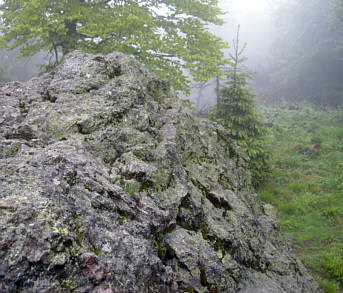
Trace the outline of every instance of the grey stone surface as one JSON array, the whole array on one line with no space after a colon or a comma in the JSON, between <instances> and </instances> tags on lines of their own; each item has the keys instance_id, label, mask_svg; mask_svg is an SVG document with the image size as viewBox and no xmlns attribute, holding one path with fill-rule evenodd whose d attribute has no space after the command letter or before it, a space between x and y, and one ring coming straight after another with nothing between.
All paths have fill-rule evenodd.
<instances>
[{"instance_id":1,"label":"grey stone surface","mask_svg":"<svg viewBox=\"0 0 343 293\"><path fill-rule=\"evenodd\" d=\"M289 292L320 292L317 284L293 254L290 246L281 233L273 207L259 204L251 186L249 173L245 171L247 157L232 145L224 130L206 119L198 120L190 108L171 94L168 83L160 80L132 58L115 52L105 56L93 56L76 51L68 55L60 66L50 73L22 84L15 82L0 85L0 292L91 292L98 293L131 292Z\"/></svg>"}]
</instances>

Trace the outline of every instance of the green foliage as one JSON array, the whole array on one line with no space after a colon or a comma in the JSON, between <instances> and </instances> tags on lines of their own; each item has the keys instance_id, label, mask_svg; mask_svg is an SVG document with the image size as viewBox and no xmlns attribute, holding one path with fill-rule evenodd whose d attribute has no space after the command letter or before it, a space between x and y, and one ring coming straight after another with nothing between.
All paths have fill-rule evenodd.
<instances>
[{"instance_id":1,"label":"green foliage","mask_svg":"<svg viewBox=\"0 0 343 293\"><path fill-rule=\"evenodd\" d=\"M133 198L135 194L135 193L139 192L140 188L140 183L134 181L132 182L123 182L121 185L124 191L131 195Z\"/></svg>"},{"instance_id":2,"label":"green foliage","mask_svg":"<svg viewBox=\"0 0 343 293\"><path fill-rule=\"evenodd\" d=\"M323 258L322 264L323 268L327 271L336 279L342 284L343 284L343 246L341 247L336 247L329 250L328 252L324 253Z\"/></svg>"},{"instance_id":3,"label":"green foliage","mask_svg":"<svg viewBox=\"0 0 343 293\"><path fill-rule=\"evenodd\" d=\"M342 227L343 219L343 203L342 199L343 189L343 140L341 136L343 109L332 109L323 111L308 104L299 104L295 107L289 104L284 104L280 106L262 108L265 117L275 117L275 113L279 113L274 120L268 147L271 153L272 173L271 180L260 187L258 193L260 199L276 206L279 211L279 219L283 231L293 239L297 253L308 268L318 276L317 280L324 291L328 293L335 293L342 292L343 286L343 231ZM320 148L316 154L307 151L314 143Z\"/></svg>"},{"instance_id":4,"label":"green foliage","mask_svg":"<svg viewBox=\"0 0 343 293\"><path fill-rule=\"evenodd\" d=\"M20 57L31 56L42 50L50 52L54 59L53 63L57 64L63 55L75 49L80 49L88 52L106 54L114 50L135 56L148 67L164 79L169 79L176 90L188 91L186 70L190 73L194 81L209 81L212 77L222 74L219 66L225 62L222 49L228 45L208 31L208 25L213 24L219 25L223 23L219 16L222 12L217 6L217 0L170 0L166 1L158 0L149 0L139 1L135 0L121 1L93 0L89 1L79 0L62 0L58 1L46 0L4 0L0 6L1 18L0 30L3 34L0 40L1 45L11 49L20 47Z\"/></svg>"},{"instance_id":5,"label":"green foliage","mask_svg":"<svg viewBox=\"0 0 343 293\"><path fill-rule=\"evenodd\" d=\"M324 290L325 293L334 293L339 292L339 286L336 282L327 280L325 278L324 280L320 278L315 276L316 281L318 282L322 290Z\"/></svg>"},{"instance_id":6,"label":"green foliage","mask_svg":"<svg viewBox=\"0 0 343 293\"><path fill-rule=\"evenodd\" d=\"M246 88L247 80L251 78L251 74L240 65L246 59L241 57L246 46L239 48L239 26L238 28L236 40L233 41L234 54L231 54L231 61L227 73L227 85L219 91L219 95L215 106L212 113L212 118L225 127L231 137L248 155L250 159L249 168L252 172L253 182L256 186L265 180L269 172L268 155L265 150L265 139L266 131L257 114L255 104L253 100L254 95Z\"/></svg>"}]
</instances>

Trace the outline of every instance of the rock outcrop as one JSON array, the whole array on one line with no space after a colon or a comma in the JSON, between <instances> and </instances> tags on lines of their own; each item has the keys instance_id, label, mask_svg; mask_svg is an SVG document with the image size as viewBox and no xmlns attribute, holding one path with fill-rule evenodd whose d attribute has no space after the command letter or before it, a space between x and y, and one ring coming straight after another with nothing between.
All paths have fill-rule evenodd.
<instances>
[{"instance_id":1,"label":"rock outcrop","mask_svg":"<svg viewBox=\"0 0 343 293\"><path fill-rule=\"evenodd\" d=\"M92 292L96 293L133 292L230 292L272 293L320 292L318 286L292 252L289 244L281 234L273 207L259 203L251 186L249 174L245 169L246 159L232 144L223 129L207 120L198 120L186 103L172 96L168 83L162 81L133 59L120 53L113 53L106 56L94 56L77 51L68 55L60 66L53 72L23 84L15 82L0 85L0 292Z\"/></svg>"}]
</instances>

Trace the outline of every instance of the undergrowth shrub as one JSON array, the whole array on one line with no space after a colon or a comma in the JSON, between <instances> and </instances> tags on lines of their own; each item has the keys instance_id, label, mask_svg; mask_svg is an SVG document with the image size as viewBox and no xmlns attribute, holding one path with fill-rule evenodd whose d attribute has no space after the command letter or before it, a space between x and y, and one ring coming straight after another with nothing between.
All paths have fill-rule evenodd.
<instances>
[{"instance_id":1,"label":"undergrowth shrub","mask_svg":"<svg viewBox=\"0 0 343 293\"><path fill-rule=\"evenodd\" d=\"M322 290L324 290L325 293L334 293L338 292L339 288L339 286L336 282L328 280L324 280L320 278L315 276L316 281L318 282Z\"/></svg>"},{"instance_id":2,"label":"undergrowth shrub","mask_svg":"<svg viewBox=\"0 0 343 293\"><path fill-rule=\"evenodd\" d=\"M343 248L341 247L334 247L336 248L332 248L329 252L324 253L322 263L323 268L327 271L339 281L342 286L343 284Z\"/></svg>"}]
</instances>

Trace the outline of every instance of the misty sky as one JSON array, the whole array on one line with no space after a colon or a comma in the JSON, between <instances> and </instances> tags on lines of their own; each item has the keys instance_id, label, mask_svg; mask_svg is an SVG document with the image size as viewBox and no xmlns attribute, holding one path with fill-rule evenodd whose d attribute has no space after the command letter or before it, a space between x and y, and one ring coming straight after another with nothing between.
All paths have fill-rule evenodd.
<instances>
[{"instance_id":1,"label":"misty sky","mask_svg":"<svg viewBox=\"0 0 343 293\"><path fill-rule=\"evenodd\" d=\"M213 29L216 34L221 37L230 44L236 33L238 23L241 28L240 38L241 36L241 45L245 42L248 44L245 53L248 58L247 64L251 67L251 70L255 71L264 62L270 48L271 32L271 18L270 7L267 0L220 0L220 7L228 13L224 17L226 24L221 27L217 27Z\"/></svg>"}]
</instances>

